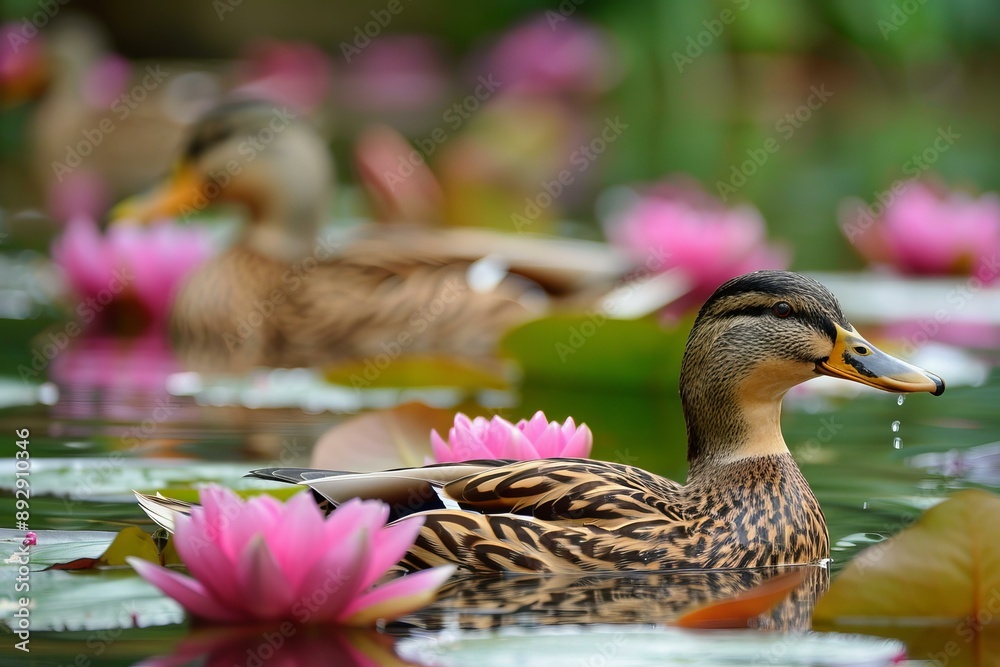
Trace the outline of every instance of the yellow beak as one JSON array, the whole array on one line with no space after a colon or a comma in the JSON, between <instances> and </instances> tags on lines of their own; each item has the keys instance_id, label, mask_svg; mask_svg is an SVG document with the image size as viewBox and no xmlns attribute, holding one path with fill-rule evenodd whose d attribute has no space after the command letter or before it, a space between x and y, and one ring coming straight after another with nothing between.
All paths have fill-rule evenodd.
<instances>
[{"instance_id":1,"label":"yellow beak","mask_svg":"<svg viewBox=\"0 0 1000 667\"><path fill-rule=\"evenodd\" d=\"M112 209L110 216L112 224L126 224L133 223L146 224L157 219L189 215L207 206L209 200L203 192L204 181L191 167L181 164L175 170L169 181L161 185L151 192L129 198L121 202Z\"/></svg>"},{"instance_id":2,"label":"yellow beak","mask_svg":"<svg viewBox=\"0 0 1000 667\"><path fill-rule=\"evenodd\" d=\"M849 380L891 392L906 393L927 391L936 396L942 394L945 389L944 381L936 375L891 356L877 349L857 333L835 325L837 330L836 342L829 358L816 364L816 371L822 374Z\"/></svg>"}]
</instances>

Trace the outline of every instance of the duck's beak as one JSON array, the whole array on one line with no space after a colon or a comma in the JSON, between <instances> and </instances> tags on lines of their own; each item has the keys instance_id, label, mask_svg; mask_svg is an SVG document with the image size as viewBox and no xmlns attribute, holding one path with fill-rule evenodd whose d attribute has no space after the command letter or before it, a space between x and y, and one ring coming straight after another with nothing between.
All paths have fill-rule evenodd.
<instances>
[{"instance_id":1,"label":"duck's beak","mask_svg":"<svg viewBox=\"0 0 1000 667\"><path fill-rule=\"evenodd\" d=\"M203 191L204 187L203 179L188 165L180 164L174 170L168 181L150 192L129 198L121 202L111 210L110 219L113 224L146 224L154 220L191 214L207 205L208 199Z\"/></svg>"},{"instance_id":2,"label":"duck's beak","mask_svg":"<svg viewBox=\"0 0 1000 667\"><path fill-rule=\"evenodd\" d=\"M942 378L887 354L877 349L856 332L835 325L837 332L836 342L829 358L816 364L817 373L854 381L887 391L900 393L929 392L936 396L944 393L945 385Z\"/></svg>"}]
</instances>

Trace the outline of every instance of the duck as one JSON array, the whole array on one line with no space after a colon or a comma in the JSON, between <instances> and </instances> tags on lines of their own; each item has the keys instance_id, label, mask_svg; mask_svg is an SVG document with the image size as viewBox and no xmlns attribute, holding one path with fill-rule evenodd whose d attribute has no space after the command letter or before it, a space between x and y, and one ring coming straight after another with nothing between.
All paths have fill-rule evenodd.
<instances>
[{"instance_id":1,"label":"duck","mask_svg":"<svg viewBox=\"0 0 1000 667\"><path fill-rule=\"evenodd\" d=\"M324 139L311 124L290 108L264 100L237 98L216 107L196 122L170 175L159 187L120 203L112 215L118 223L148 223L171 217L185 220L221 203L242 207L245 224L235 243L194 273L175 298L171 328L180 350L195 351L201 360L222 359L231 371L255 367L321 367L401 352L479 358L493 355L498 338L510 328L546 311L552 294L580 293L596 281L608 286L632 267L594 248L601 244L579 242L568 252L557 243L542 244L472 229L437 229L397 223L346 236L324 229L331 202L335 168ZM553 245L572 261L566 266L552 268ZM367 173L368 179L382 179L381 174ZM387 193L384 181L376 190Z\"/></svg>"},{"instance_id":2,"label":"duck","mask_svg":"<svg viewBox=\"0 0 1000 667\"><path fill-rule=\"evenodd\" d=\"M416 542L399 564L400 572L413 571L448 563L471 573L579 573L751 568L816 563L829 557L829 535L823 511L786 445L780 429L781 402L788 389L824 374L890 392L942 394L946 386L940 377L883 352L864 339L846 319L835 296L815 279L788 271L758 271L728 280L703 304L690 331L683 356L678 385L686 424L689 471L685 485L630 465L588 459L498 460L469 462L365 473L289 468L251 470L250 476L305 486L328 508L355 497L387 501L393 522L420 517L424 523ZM176 513L190 511L190 505L162 497L137 494L140 505L158 525L171 530Z\"/></svg>"}]
</instances>

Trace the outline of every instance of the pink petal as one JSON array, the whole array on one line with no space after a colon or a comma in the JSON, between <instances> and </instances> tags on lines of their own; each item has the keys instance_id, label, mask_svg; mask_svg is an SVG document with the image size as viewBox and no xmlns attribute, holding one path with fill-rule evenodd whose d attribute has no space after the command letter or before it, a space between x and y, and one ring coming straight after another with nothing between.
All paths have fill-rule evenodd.
<instances>
[{"instance_id":1,"label":"pink petal","mask_svg":"<svg viewBox=\"0 0 1000 667\"><path fill-rule=\"evenodd\" d=\"M447 443L439 436L436 430L432 430L431 435L432 450L435 461L439 463L456 462L451 449Z\"/></svg>"},{"instance_id":2,"label":"pink petal","mask_svg":"<svg viewBox=\"0 0 1000 667\"><path fill-rule=\"evenodd\" d=\"M200 582L220 602L231 607L238 608L242 606L240 590L238 584L235 562L220 545L221 541L218 535L212 540L200 532L199 526L194 520L182 516L177 518L174 541L178 554L192 576Z\"/></svg>"},{"instance_id":3,"label":"pink petal","mask_svg":"<svg viewBox=\"0 0 1000 667\"><path fill-rule=\"evenodd\" d=\"M371 556L371 546L368 536L363 529L350 534L341 535L337 544L325 551L312 567L304 574L296 591L296 600L293 604L292 609L295 619L303 623L326 621L337 617L362 589L361 580Z\"/></svg>"},{"instance_id":4,"label":"pink petal","mask_svg":"<svg viewBox=\"0 0 1000 667\"><path fill-rule=\"evenodd\" d=\"M419 532L424 523L423 517L414 517L401 520L374 533L372 537L372 555L362 579L362 588L366 588L383 576L388 570L399 562L414 543Z\"/></svg>"},{"instance_id":5,"label":"pink petal","mask_svg":"<svg viewBox=\"0 0 1000 667\"><path fill-rule=\"evenodd\" d=\"M127 557L126 561L132 566L141 577L181 604L189 613L200 618L220 623L239 622L245 620L244 616L238 612L219 604L204 588L200 582L145 560L134 557Z\"/></svg>"},{"instance_id":6,"label":"pink petal","mask_svg":"<svg viewBox=\"0 0 1000 667\"><path fill-rule=\"evenodd\" d=\"M241 555L255 536L270 533L281 521L283 507L281 502L269 495L263 494L249 499L242 504L240 512L231 522L223 534L224 539L229 542L230 548L234 554Z\"/></svg>"},{"instance_id":7,"label":"pink petal","mask_svg":"<svg viewBox=\"0 0 1000 667\"><path fill-rule=\"evenodd\" d=\"M240 594L243 602L243 607L249 615L262 619L276 619L287 618L295 598L296 590L292 589L262 535L258 534L253 537L243 552L237 567Z\"/></svg>"},{"instance_id":8,"label":"pink petal","mask_svg":"<svg viewBox=\"0 0 1000 667\"><path fill-rule=\"evenodd\" d=\"M264 536L290 588L297 589L306 571L313 566L323 553L317 546L317 535L323 534L325 519L323 512L316 503L310 491L304 491L288 500L285 504L283 518L278 527Z\"/></svg>"},{"instance_id":9,"label":"pink petal","mask_svg":"<svg viewBox=\"0 0 1000 667\"><path fill-rule=\"evenodd\" d=\"M566 444L563 449L561 456L569 458L584 458L589 457L592 449L592 432L586 424L580 424L576 431Z\"/></svg>"},{"instance_id":10,"label":"pink petal","mask_svg":"<svg viewBox=\"0 0 1000 667\"><path fill-rule=\"evenodd\" d=\"M388 582L356 597L337 617L340 621L350 625L363 626L370 625L379 618L390 620L419 609L433 601L439 588L457 569L449 565L409 574Z\"/></svg>"},{"instance_id":11,"label":"pink petal","mask_svg":"<svg viewBox=\"0 0 1000 667\"><path fill-rule=\"evenodd\" d=\"M234 550L228 537L228 531L242 512L243 501L232 491L215 484L204 487L200 492L201 506L192 509L191 517L193 526L197 527L200 536L222 550L231 561L235 562L239 552Z\"/></svg>"}]
</instances>

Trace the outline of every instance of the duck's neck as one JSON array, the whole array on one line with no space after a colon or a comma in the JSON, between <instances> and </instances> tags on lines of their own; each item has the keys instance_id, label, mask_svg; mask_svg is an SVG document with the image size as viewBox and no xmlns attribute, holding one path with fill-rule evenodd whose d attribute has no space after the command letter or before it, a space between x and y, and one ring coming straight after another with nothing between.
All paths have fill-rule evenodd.
<instances>
[{"instance_id":1,"label":"duck's neck","mask_svg":"<svg viewBox=\"0 0 1000 667\"><path fill-rule=\"evenodd\" d=\"M789 454L780 429L781 400L787 388L784 384L774 381L769 373L757 368L743 376L715 368L710 363L699 366L685 363L681 377L681 394L687 429L690 475L710 474L711 470L743 459Z\"/></svg>"},{"instance_id":2,"label":"duck's neck","mask_svg":"<svg viewBox=\"0 0 1000 667\"><path fill-rule=\"evenodd\" d=\"M304 259L316 253L317 236L320 226L318 218L313 211L284 212L279 211L269 211L253 222L246 232L244 243L256 252L269 258L285 263L293 263Z\"/></svg>"}]
</instances>

